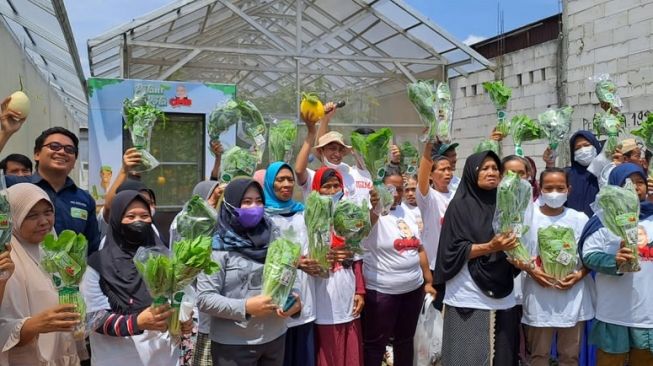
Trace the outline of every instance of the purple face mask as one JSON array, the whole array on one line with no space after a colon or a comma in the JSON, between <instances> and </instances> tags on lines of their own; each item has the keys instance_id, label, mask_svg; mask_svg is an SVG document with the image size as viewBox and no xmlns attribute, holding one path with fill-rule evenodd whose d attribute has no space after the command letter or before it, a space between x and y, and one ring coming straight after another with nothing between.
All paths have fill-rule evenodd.
<instances>
[{"instance_id":1,"label":"purple face mask","mask_svg":"<svg viewBox=\"0 0 653 366\"><path fill-rule=\"evenodd\" d=\"M247 229L252 228L259 224L262 219L264 215L264 207L260 206L254 206L256 207L240 208L235 208L235 210L238 215L238 219L240 223L243 227Z\"/></svg>"}]
</instances>

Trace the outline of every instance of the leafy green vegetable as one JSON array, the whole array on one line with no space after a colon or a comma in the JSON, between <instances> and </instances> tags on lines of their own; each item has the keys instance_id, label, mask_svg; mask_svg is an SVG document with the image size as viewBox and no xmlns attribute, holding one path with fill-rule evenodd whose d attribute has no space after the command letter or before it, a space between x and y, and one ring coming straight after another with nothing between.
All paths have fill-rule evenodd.
<instances>
[{"instance_id":1,"label":"leafy green vegetable","mask_svg":"<svg viewBox=\"0 0 653 366\"><path fill-rule=\"evenodd\" d=\"M610 109L613 110L620 108L622 106L622 102L617 92L617 87L615 83L609 79L609 74L604 74L596 76L589 78L596 82L595 91L598 98L600 102L608 104Z\"/></svg>"},{"instance_id":2,"label":"leafy green vegetable","mask_svg":"<svg viewBox=\"0 0 653 366\"><path fill-rule=\"evenodd\" d=\"M217 141L220 139L220 135L238 122L241 118L241 113L237 102L233 100L229 100L228 102L212 111L209 117L209 121L207 127L208 134L211 141Z\"/></svg>"},{"instance_id":3,"label":"leafy green vegetable","mask_svg":"<svg viewBox=\"0 0 653 366\"><path fill-rule=\"evenodd\" d=\"M538 122L544 137L548 138L549 146L553 150L557 149L559 143L565 139L571 128L571 117L573 112L573 108L569 106L556 109L550 109L538 115Z\"/></svg>"},{"instance_id":4,"label":"leafy green vegetable","mask_svg":"<svg viewBox=\"0 0 653 366\"><path fill-rule=\"evenodd\" d=\"M367 135L363 135L353 131L351 138L351 142L354 150L361 155L366 168L372 176L375 182L381 181L385 175L385 169L388 159L392 137L392 131L388 128L382 128L371 134Z\"/></svg>"},{"instance_id":5,"label":"leafy green vegetable","mask_svg":"<svg viewBox=\"0 0 653 366\"><path fill-rule=\"evenodd\" d=\"M423 81L416 81L418 82L407 84L407 90L408 98L413 105L419 116L423 124L428 128L427 139L430 140L434 140L437 132L437 121L435 108L436 99L433 93L432 86L430 83Z\"/></svg>"},{"instance_id":6,"label":"leafy green vegetable","mask_svg":"<svg viewBox=\"0 0 653 366\"><path fill-rule=\"evenodd\" d=\"M538 236L538 246L544 272L552 276L559 281L563 280L565 277L574 272L578 261L577 250L577 245L572 228L555 225L552 225L545 228L538 229L537 238Z\"/></svg>"},{"instance_id":7,"label":"leafy green vegetable","mask_svg":"<svg viewBox=\"0 0 653 366\"><path fill-rule=\"evenodd\" d=\"M13 226L12 219L10 204L8 200L6 184L4 173L0 169L0 253L6 250L6 244L10 242L12 234L12 230ZM2 276L2 272L0 269L0 279Z\"/></svg>"},{"instance_id":8,"label":"leafy green vegetable","mask_svg":"<svg viewBox=\"0 0 653 366\"><path fill-rule=\"evenodd\" d=\"M166 118L164 113L149 102L146 96L138 95L131 100L126 98L123 104L123 114L125 118L125 129L129 129L133 145L141 152L141 164L132 170L137 173L148 171L155 168L159 163L149 152L152 132L155 122L159 119L165 123Z\"/></svg>"},{"instance_id":9,"label":"leafy green vegetable","mask_svg":"<svg viewBox=\"0 0 653 366\"><path fill-rule=\"evenodd\" d=\"M326 257L331 247L331 237L330 239L333 204L333 200L328 196L322 196L316 191L312 191L308 196L306 200L304 215L305 224L307 228L309 245L308 250L309 258L317 261L324 273L331 267Z\"/></svg>"},{"instance_id":10,"label":"leafy green vegetable","mask_svg":"<svg viewBox=\"0 0 653 366\"><path fill-rule=\"evenodd\" d=\"M284 306L294 284L296 276L296 270L301 253L301 246L287 237L283 236L273 241L269 246L263 270L263 279L262 294L267 295L272 297L273 303L280 307Z\"/></svg>"},{"instance_id":11,"label":"leafy green vegetable","mask_svg":"<svg viewBox=\"0 0 653 366\"><path fill-rule=\"evenodd\" d=\"M495 81L493 82L484 82L482 85L483 87L488 93L492 102L497 110L505 110L508 102L512 94L511 89L505 86L502 81Z\"/></svg>"},{"instance_id":12,"label":"leafy green vegetable","mask_svg":"<svg viewBox=\"0 0 653 366\"><path fill-rule=\"evenodd\" d=\"M174 275L172 260L168 254L156 248L152 248L140 247L134 257L134 262L137 269L141 275L153 299L153 306L159 306L167 303L167 298L170 294Z\"/></svg>"},{"instance_id":13,"label":"leafy green vegetable","mask_svg":"<svg viewBox=\"0 0 653 366\"><path fill-rule=\"evenodd\" d=\"M405 141L400 147L401 157L401 162L400 167L402 172L412 175L416 174L417 172L419 161L419 153L416 147L412 145L409 141Z\"/></svg>"},{"instance_id":14,"label":"leafy green vegetable","mask_svg":"<svg viewBox=\"0 0 653 366\"><path fill-rule=\"evenodd\" d=\"M609 229L612 233L624 240L626 247L631 249L634 256L634 260L624 262L618 269L620 273L629 272L636 272L641 269L639 264L638 255L638 220L640 208L640 201L633 184L630 181L623 187L608 185L601 188L596 198L597 204L601 211L596 213L605 227Z\"/></svg>"},{"instance_id":15,"label":"leafy green vegetable","mask_svg":"<svg viewBox=\"0 0 653 366\"><path fill-rule=\"evenodd\" d=\"M270 157L270 161L281 161L290 162L292 156L294 144L296 142L298 130L295 122L291 120L283 120L270 126L268 141Z\"/></svg>"},{"instance_id":16,"label":"leafy green vegetable","mask_svg":"<svg viewBox=\"0 0 653 366\"><path fill-rule=\"evenodd\" d=\"M513 117L510 123L510 132L513 137L513 141L515 142L515 150L517 155L523 157L524 155L521 145L522 142L540 139L542 136L542 132L537 122L525 115L518 115Z\"/></svg>"},{"instance_id":17,"label":"leafy green vegetable","mask_svg":"<svg viewBox=\"0 0 653 366\"><path fill-rule=\"evenodd\" d=\"M387 215L389 212L394 202L394 197L396 193L396 188L393 186L387 186L381 183L374 184L374 188L378 194L379 200L376 207L374 207L374 212L378 215Z\"/></svg>"},{"instance_id":18,"label":"leafy green vegetable","mask_svg":"<svg viewBox=\"0 0 653 366\"><path fill-rule=\"evenodd\" d=\"M451 141L451 136L453 116L453 104L451 95L448 84L443 82L439 82L435 91L435 105L437 110L437 114L436 118L438 122L437 125L437 130L436 134L439 140L447 143Z\"/></svg>"},{"instance_id":19,"label":"leafy green vegetable","mask_svg":"<svg viewBox=\"0 0 653 366\"><path fill-rule=\"evenodd\" d=\"M186 204L180 214L176 219L177 230L181 237L187 239L193 239L203 235L206 236L211 236L217 224L217 214L216 210L209 206L207 202L203 198L198 195L194 195Z\"/></svg>"},{"instance_id":20,"label":"leafy green vegetable","mask_svg":"<svg viewBox=\"0 0 653 366\"><path fill-rule=\"evenodd\" d=\"M363 200L360 205L350 200L341 200L336 204L333 216L333 225L335 233L339 236L345 238L346 247L350 250L357 252L361 252L360 244L367 236L371 229L371 224L369 214L369 208L366 200Z\"/></svg>"},{"instance_id":21,"label":"leafy green vegetable","mask_svg":"<svg viewBox=\"0 0 653 366\"><path fill-rule=\"evenodd\" d=\"M476 145L474 149L474 153L477 153L485 151L490 151L494 152L497 156L501 158L502 156L502 149L500 144L498 141L490 139L483 139L480 143Z\"/></svg>"},{"instance_id":22,"label":"leafy green vegetable","mask_svg":"<svg viewBox=\"0 0 653 366\"><path fill-rule=\"evenodd\" d=\"M238 176L246 176L251 177L253 174L256 168L258 158L256 154L237 146L234 146L226 151L223 155L221 164L222 170L221 178L224 182L228 182Z\"/></svg>"},{"instance_id":23,"label":"leafy green vegetable","mask_svg":"<svg viewBox=\"0 0 653 366\"><path fill-rule=\"evenodd\" d=\"M653 152L653 113L649 113L646 118L638 128L631 131L632 135L642 138L646 147L649 151ZM648 171L648 177L653 179L653 159L649 162Z\"/></svg>"},{"instance_id":24,"label":"leafy green vegetable","mask_svg":"<svg viewBox=\"0 0 653 366\"><path fill-rule=\"evenodd\" d=\"M265 124L264 119L261 113L258 109L252 102L244 100L237 100L239 111L240 109L241 118L239 122L238 135L241 139L253 145L257 158L257 163L262 162L263 153L265 149L267 128Z\"/></svg>"},{"instance_id":25,"label":"leafy green vegetable","mask_svg":"<svg viewBox=\"0 0 653 366\"><path fill-rule=\"evenodd\" d=\"M519 238L520 238L528 231L529 227L524 222L526 211L532 199L532 187L527 181L522 179L515 173L511 171L506 171L497 189L497 196L495 216L495 232L503 233L514 232L518 239L519 244L516 248L506 251L506 254L513 259L526 263L530 262L532 257Z\"/></svg>"},{"instance_id":26,"label":"leafy green vegetable","mask_svg":"<svg viewBox=\"0 0 653 366\"><path fill-rule=\"evenodd\" d=\"M611 113L605 112L598 113L599 129L603 135L604 134L608 136L608 138L605 144L604 151L607 157L611 158L617 148L618 144L618 138L619 132L623 131L624 125L621 118Z\"/></svg>"}]
</instances>

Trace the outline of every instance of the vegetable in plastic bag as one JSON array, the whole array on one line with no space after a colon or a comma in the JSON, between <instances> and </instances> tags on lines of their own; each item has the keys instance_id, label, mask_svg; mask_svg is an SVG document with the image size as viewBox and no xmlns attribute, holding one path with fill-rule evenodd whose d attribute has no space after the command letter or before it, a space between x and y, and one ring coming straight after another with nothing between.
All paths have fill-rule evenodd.
<instances>
[{"instance_id":1,"label":"vegetable in plastic bag","mask_svg":"<svg viewBox=\"0 0 653 366\"><path fill-rule=\"evenodd\" d=\"M270 158L270 162L279 161L283 161L287 163L291 161L293 154L293 149L297 138L298 130L296 123L293 121L288 119L272 123L269 133L268 142Z\"/></svg>"},{"instance_id":2,"label":"vegetable in plastic bag","mask_svg":"<svg viewBox=\"0 0 653 366\"><path fill-rule=\"evenodd\" d=\"M543 228L539 228L537 233L539 254L544 272L550 275L560 282L575 270L578 262L577 247L574 232L571 228L557 225L553 225Z\"/></svg>"},{"instance_id":3,"label":"vegetable in plastic bag","mask_svg":"<svg viewBox=\"0 0 653 366\"><path fill-rule=\"evenodd\" d=\"M540 139L543 134L537 122L525 115L517 115L512 118L510 122L510 133L512 136L515 143L515 154L522 157L524 156L523 150L521 146L522 142Z\"/></svg>"},{"instance_id":4,"label":"vegetable in plastic bag","mask_svg":"<svg viewBox=\"0 0 653 366\"><path fill-rule=\"evenodd\" d=\"M532 188L529 182L519 177L519 175L511 171L506 171L497 189L497 199L493 225L496 233L515 233L519 245L515 248L505 252L511 259L520 261L524 263L528 263L532 260L530 254L520 239L529 230L529 226L524 224L525 218L532 201Z\"/></svg>"},{"instance_id":5,"label":"vegetable in plastic bag","mask_svg":"<svg viewBox=\"0 0 653 366\"><path fill-rule=\"evenodd\" d=\"M272 297L273 303L282 308L285 304L290 293L294 285L298 263L301 255L301 246L296 242L292 228L283 233L269 245L263 271L263 279L262 294Z\"/></svg>"},{"instance_id":6,"label":"vegetable in plastic bag","mask_svg":"<svg viewBox=\"0 0 653 366\"><path fill-rule=\"evenodd\" d=\"M619 273L632 272L636 272L641 269L638 258L638 227L640 207L640 201L632 182L628 179L624 187L609 185L602 187L597 195L595 204L594 211L605 227L609 229L612 233L624 240L626 247L632 249L633 260L623 263L618 269Z\"/></svg>"},{"instance_id":7,"label":"vegetable in plastic bag","mask_svg":"<svg viewBox=\"0 0 653 366\"><path fill-rule=\"evenodd\" d=\"M229 182L234 178L238 176L244 176L251 177L253 174L256 168L258 160L258 156L254 153L240 147L234 146L227 150L222 156L221 168L222 170L221 178L223 182Z\"/></svg>"},{"instance_id":8,"label":"vegetable in plastic bag","mask_svg":"<svg viewBox=\"0 0 653 366\"><path fill-rule=\"evenodd\" d=\"M152 132L155 123L159 120L166 122L165 114L148 101L146 96L138 95L131 99L126 99L123 103L123 115L125 119L125 128L130 131L131 138L133 146L141 151L142 157L142 164L133 172L144 172L153 169L160 164L149 152Z\"/></svg>"},{"instance_id":9,"label":"vegetable in plastic bag","mask_svg":"<svg viewBox=\"0 0 653 366\"><path fill-rule=\"evenodd\" d=\"M211 236L217 224L217 211L198 195L194 195L186 204L176 219L176 223L177 231L182 238L189 239L193 239L200 236Z\"/></svg>"},{"instance_id":10,"label":"vegetable in plastic bag","mask_svg":"<svg viewBox=\"0 0 653 366\"><path fill-rule=\"evenodd\" d=\"M6 250L6 246L11 240L13 224L10 205L8 198L5 177L3 171L0 169L0 253ZM4 270L0 270L0 280L8 279L10 272Z\"/></svg>"},{"instance_id":11,"label":"vegetable in plastic bag","mask_svg":"<svg viewBox=\"0 0 653 366\"><path fill-rule=\"evenodd\" d=\"M173 271L172 260L168 253L159 248L153 248L139 247L133 260L137 269L141 275L153 300L153 306L160 306L166 304L171 291L173 276Z\"/></svg>"},{"instance_id":12,"label":"vegetable in plastic bag","mask_svg":"<svg viewBox=\"0 0 653 366\"><path fill-rule=\"evenodd\" d=\"M610 109L617 110L621 108L623 104L617 92L617 87L615 83L611 80L609 74L599 74L589 78L592 82L596 83L595 90L597 97L600 102L608 104Z\"/></svg>"},{"instance_id":13,"label":"vegetable in plastic bag","mask_svg":"<svg viewBox=\"0 0 653 366\"><path fill-rule=\"evenodd\" d=\"M502 150L500 142L490 139L483 139L480 143L476 145L474 149L474 153L477 153L485 151L490 151L494 152L500 159L502 156Z\"/></svg>"},{"instance_id":14,"label":"vegetable in plastic bag","mask_svg":"<svg viewBox=\"0 0 653 366\"><path fill-rule=\"evenodd\" d=\"M448 143L451 142L452 136L453 106L452 99L448 84L443 82L439 82L435 91L435 104L437 112L436 116L437 124L437 128L436 135L440 141Z\"/></svg>"},{"instance_id":15,"label":"vegetable in plastic bag","mask_svg":"<svg viewBox=\"0 0 653 366\"><path fill-rule=\"evenodd\" d=\"M409 141L405 141L400 147L401 157L400 169L407 174L412 175L416 174L417 172L419 161L419 153L416 147L412 145Z\"/></svg>"},{"instance_id":16,"label":"vegetable in plastic bag","mask_svg":"<svg viewBox=\"0 0 653 366\"><path fill-rule=\"evenodd\" d=\"M437 121L435 100L435 96L433 93L433 89L431 84L425 81L417 81L417 82L407 84L407 90L408 98L413 105L419 116L423 124L429 129L425 137L426 141L434 141L437 133Z\"/></svg>"},{"instance_id":17,"label":"vegetable in plastic bag","mask_svg":"<svg viewBox=\"0 0 653 366\"><path fill-rule=\"evenodd\" d=\"M489 96L497 111L497 129L504 137L508 135L509 131L506 121L506 112L507 104L512 94L511 89L505 86L502 81L496 81L492 82L485 82L482 84L484 89L488 92Z\"/></svg>"},{"instance_id":18,"label":"vegetable in plastic bag","mask_svg":"<svg viewBox=\"0 0 653 366\"><path fill-rule=\"evenodd\" d=\"M646 147L649 152L653 152L653 113L649 113L646 120L644 120L638 128L631 131L632 135L642 138ZM648 177L653 179L653 159L649 162L648 171Z\"/></svg>"},{"instance_id":19,"label":"vegetable in plastic bag","mask_svg":"<svg viewBox=\"0 0 653 366\"><path fill-rule=\"evenodd\" d=\"M625 120L623 120L618 116L611 113L605 112L599 112L596 117L597 117L599 124L599 128L601 133L607 135L608 137L603 150L607 157L611 158L618 146L618 138L619 132L623 130Z\"/></svg>"},{"instance_id":20,"label":"vegetable in plastic bag","mask_svg":"<svg viewBox=\"0 0 653 366\"><path fill-rule=\"evenodd\" d=\"M148 150L141 148L137 148L137 149L141 155L141 162L130 170L133 172L136 173L141 173L149 171L154 169L160 165L160 163Z\"/></svg>"},{"instance_id":21,"label":"vegetable in plastic bag","mask_svg":"<svg viewBox=\"0 0 653 366\"><path fill-rule=\"evenodd\" d=\"M538 115L538 122L544 137L546 137L549 143L549 147L554 151L556 150L560 142L564 140L571 129L571 117L573 112L573 108L569 106L556 109L550 109Z\"/></svg>"},{"instance_id":22,"label":"vegetable in plastic bag","mask_svg":"<svg viewBox=\"0 0 653 366\"><path fill-rule=\"evenodd\" d=\"M228 130L231 126L236 125L241 118L241 113L238 104L235 100L228 100L225 104L218 107L212 111L209 117L209 121L207 127L207 131L211 142L212 141L219 141L222 133Z\"/></svg>"},{"instance_id":23,"label":"vegetable in plastic bag","mask_svg":"<svg viewBox=\"0 0 653 366\"><path fill-rule=\"evenodd\" d=\"M264 119L261 113L258 109L252 102L244 100L238 100L237 102L241 115L241 119L239 120L237 133L240 138L252 145L257 156L257 163L262 162L263 153L265 149L266 141L267 128L265 124Z\"/></svg>"},{"instance_id":24,"label":"vegetable in plastic bag","mask_svg":"<svg viewBox=\"0 0 653 366\"><path fill-rule=\"evenodd\" d=\"M366 168L370 173L374 182L381 182L385 174L385 169L388 162L388 159L392 137L392 131L388 128L382 128L371 134L367 135L363 135L353 131L351 137L351 141L354 151L361 156Z\"/></svg>"},{"instance_id":25,"label":"vegetable in plastic bag","mask_svg":"<svg viewBox=\"0 0 653 366\"><path fill-rule=\"evenodd\" d=\"M312 191L307 197L305 205L304 218L307 229L308 237L308 254L309 258L317 261L323 273L327 273L330 266L327 256L331 247L331 228L333 205L332 197L320 195L318 191Z\"/></svg>"},{"instance_id":26,"label":"vegetable in plastic bag","mask_svg":"<svg viewBox=\"0 0 653 366\"><path fill-rule=\"evenodd\" d=\"M356 253L361 253L360 243L367 237L371 229L371 225L369 213L369 207L366 200L362 200L360 204L348 199L343 199L336 204L333 216L333 224L335 233L345 239L346 248Z\"/></svg>"}]
</instances>

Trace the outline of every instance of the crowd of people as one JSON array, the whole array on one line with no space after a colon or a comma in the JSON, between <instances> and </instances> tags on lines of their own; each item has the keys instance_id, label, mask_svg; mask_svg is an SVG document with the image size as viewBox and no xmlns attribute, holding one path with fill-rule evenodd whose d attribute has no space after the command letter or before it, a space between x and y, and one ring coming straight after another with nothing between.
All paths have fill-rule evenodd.
<instances>
[{"instance_id":1,"label":"crowd of people","mask_svg":"<svg viewBox=\"0 0 653 366\"><path fill-rule=\"evenodd\" d=\"M0 256L0 365L100 365L256 365L347 366L414 365L414 334L427 293L443 317L441 365L548 365L552 358L560 365L653 365L653 292L647 290L653 255L653 196L647 195L653 184L647 178L648 156L633 138L624 140L610 160L610 174L597 176L587 168L602 154L602 145L590 131L578 131L570 137L571 167L556 167L551 149L544 152L546 168L538 176L534 160L513 155L501 158L489 150L467 156L459 178L455 175L458 143L425 142L416 176L401 171L401 151L393 146L383 183L395 192L391 209L386 215L370 209L371 230L358 254L347 250L343 238L331 232L328 272L309 256L303 201L312 191L334 200L367 200L373 209L380 200L369 172L359 164L347 165L343 159L353 151L341 133L328 128L336 109L327 104L328 113L318 124L306 122L307 133L294 163L274 162L251 177L238 177L225 184L216 180L222 149L218 141L211 144L216 157L213 180L198 182L193 191L218 211L218 222L212 238L212 257L221 269L212 275L201 274L196 281L196 320L182 322L183 341L179 344L167 332L167 320L173 313L168 305L153 306L153 300L133 261L139 247L170 248L177 236L175 227L155 227L156 192L128 172L141 161L136 149L126 150L121 171L105 196L105 205L97 215L95 200L69 177L78 157L79 141L75 134L59 126L44 130L35 140L33 159L13 153L0 162L6 181L13 226L11 242ZM40 246L46 235L69 229L88 238L88 266L81 285L90 330L87 341L75 339L71 332L81 321L74 305L60 304L51 277L40 268ZM622 186L632 181L641 200L639 236L641 271L620 274L617 267L635 254L594 215L592 204L602 185ZM282 309L261 292L263 268L269 244L276 233L292 227L302 251L290 305ZM506 171L513 171L532 186L534 211L528 223L530 230L519 239L513 232L496 232L493 226L499 182ZM577 269L558 281L543 269L538 252L538 229L554 225L571 229L579 248ZM4 99L0 116L0 151L26 120L8 108ZM505 253L523 242L532 256L530 261L512 261ZM314 170L308 167L312 154L322 163ZM163 241L161 233L170 231L170 241ZM360 128L359 134L373 133L372 129ZM502 135L495 131L491 137L501 141Z\"/></svg>"}]
</instances>

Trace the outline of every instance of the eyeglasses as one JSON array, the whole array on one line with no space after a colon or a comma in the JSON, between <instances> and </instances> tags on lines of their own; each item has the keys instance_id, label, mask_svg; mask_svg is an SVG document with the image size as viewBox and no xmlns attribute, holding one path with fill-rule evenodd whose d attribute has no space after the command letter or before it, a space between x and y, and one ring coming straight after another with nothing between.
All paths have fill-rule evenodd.
<instances>
[{"instance_id":1,"label":"eyeglasses","mask_svg":"<svg viewBox=\"0 0 653 366\"><path fill-rule=\"evenodd\" d=\"M47 147L51 150L57 152L63 149L65 153L70 154L76 154L78 150L75 146L71 145L64 145L60 143L56 142L51 142L51 143L43 145L43 146Z\"/></svg>"}]
</instances>

